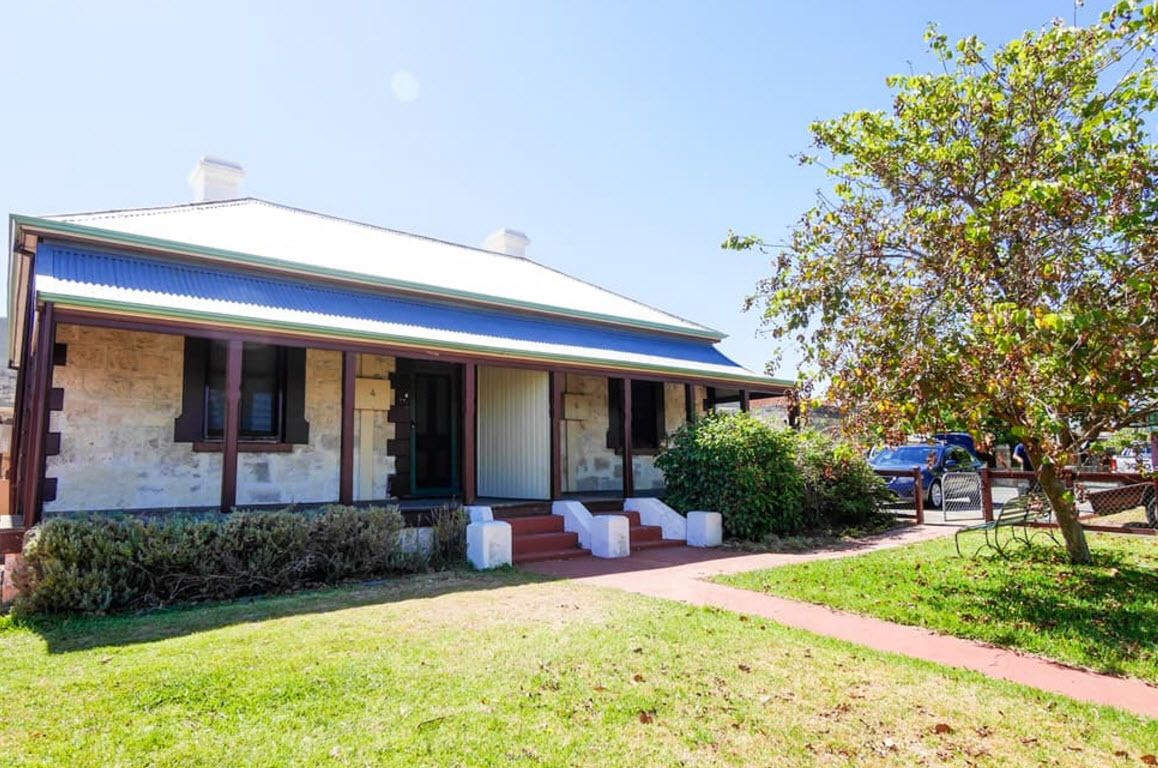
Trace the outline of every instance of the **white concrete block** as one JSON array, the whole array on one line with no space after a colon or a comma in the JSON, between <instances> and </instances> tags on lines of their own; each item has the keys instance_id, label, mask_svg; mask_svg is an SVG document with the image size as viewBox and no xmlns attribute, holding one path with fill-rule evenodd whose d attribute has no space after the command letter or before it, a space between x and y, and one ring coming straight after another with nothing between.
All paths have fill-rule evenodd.
<instances>
[{"instance_id":1,"label":"white concrete block","mask_svg":"<svg viewBox=\"0 0 1158 768\"><path fill-rule=\"evenodd\" d=\"M471 564L479 570L491 569L512 564L512 530L510 524L505 521L472 522L467 527L467 557Z\"/></svg>"},{"instance_id":2,"label":"white concrete block","mask_svg":"<svg viewBox=\"0 0 1158 768\"><path fill-rule=\"evenodd\" d=\"M471 523L482 522L488 522L494 520L492 508L489 506L466 506L464 508Z\"/></svg>"},{"instance_id":3,"label":"white concrete block","mask_svg":"<svg viewBox=\"0 0 1158 768\"><path fill-rule=\"evenodd\" d=\"M722 516L719 512L699 511L692 511L687 513L686 522L687 544L694 547L716 547L721 545L723 537L722 524Z\"/></svg>"},{"instance_id":4,"label":"white concrete block","mask_svg":"<svg viewBox=\"0 0 1158 768\"><path fill-rule=\"evenodd\" d=\"M401 550L408 554L417 554L430 555L434 549L434 531L432 527L407 527L399 531L399 542Z\"/></svg>"},{"instance_id":5,"label":"white concrete block","mask_svg":"<svg viewBox=\"0 0 1158 768\"><path fill-rule=\"evenodd\" d=\"M630 542L629 523L626 517L619 515L595 515L592 520L591 527L591 551L594 556L604 558L620 558L630 556Z\"/></svg>"}]
</instances>

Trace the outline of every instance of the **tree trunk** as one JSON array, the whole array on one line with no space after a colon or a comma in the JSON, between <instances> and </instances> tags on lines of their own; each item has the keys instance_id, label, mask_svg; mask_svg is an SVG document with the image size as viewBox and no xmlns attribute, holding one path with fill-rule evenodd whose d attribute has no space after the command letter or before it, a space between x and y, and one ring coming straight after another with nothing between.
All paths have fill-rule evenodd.
<instances>
[{"instance_id":1,"label":"tree trunk","mask_svg":"<svg viewBox=\"0 0 1158 768\"><path fill-rule=\"evenodd\" d=\"M1073 495L1068 492L1054 464L1048 463L1040 466L1038 477L1043 491L1049 500L1056 516L1058 524L1063 535L1071 562L1078 564L1087 564L1091 562L1091 557L1083 528L1078 520L1076 505ZM1030 457L1035 461L1040 462L1040 450Z\"/></svg>"}]
</instances>

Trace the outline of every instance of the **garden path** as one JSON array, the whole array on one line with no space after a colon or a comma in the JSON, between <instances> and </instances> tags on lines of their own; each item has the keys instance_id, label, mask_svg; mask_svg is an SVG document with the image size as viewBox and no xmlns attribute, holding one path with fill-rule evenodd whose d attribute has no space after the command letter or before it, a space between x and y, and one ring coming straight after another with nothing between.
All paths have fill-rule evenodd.
<instances>
[{"instance_id":1,"label":"garden path","mask_svg":"<svg viewBox=\"0 0 1158 768\"><path fill-rule=\"evenodd\" d=\"M1158 688L1141 681L1100 674L977 642L807 603L730 587L708 581L713 576L782 566L813 560L849 556L883 548L899 546L953 534L954 526L909 526L854 542L812 552L751 554L683 547L646 550L616 561L593 558L547 561L526 565L526 569L549 577L574 579L655 597L767 618L779 623L883 651L965 669L1080 700L1118 708L1151 718L1158 718Z\"/></svg>"}]
</instances>

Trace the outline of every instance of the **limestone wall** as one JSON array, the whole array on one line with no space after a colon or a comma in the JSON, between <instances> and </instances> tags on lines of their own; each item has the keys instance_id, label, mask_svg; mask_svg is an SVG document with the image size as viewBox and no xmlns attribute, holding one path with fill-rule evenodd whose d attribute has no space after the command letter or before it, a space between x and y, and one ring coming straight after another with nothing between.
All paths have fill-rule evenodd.
<instances>
[{"instance_id":1,"label":"limestone wall","mask_svg":"<svg viewBox=\"0 0 1158 768\"><path fill-rule=\"evenodd\" d=\"M563 424L564 442L564 491L571 493L610 491L619 493L622 489L622 456L607 447L607 433L609 426L607 377L567 374L565 383ZM682 384L666 383L664 387L666 432L670 435L682 424L685 417L684 389ZM654 465L654 455L633 455L633 467L636 490L663 489L663 474Z\"/></svg>"},{"instance_id":2,"label":"limestone wall","mask_svg":"<svg viewBox=\"0 0 1158 768\"><path fill-rule=\"evenodd\" d=\"M355 402L355 422L354 491L356 500L382 500L388 497L388 479L395 471L395 459L387 453L387 441L395 438L396 426L387 420L387 410L394 402L394 395L387 376L396 369L396 359L388 356L360 354L357 375L361 382Z\"/></svg>"},{"instance_id":3,"label":"limestone wall","mask_svg":"<svg viewBox=\"0 0 1158 768\"><path fill-rule=\"evenodd\" d=\"M54 386L64 388L64 410L51 415L51 429L61 433L61 454L47 458L47 476L58 478L57 500L45 503L45 512L121 509L154 509L216 506L220 499L221 453L194 451L189 443L173 443L173 420L180 414L184 341L181 336L62 325L58 329L58 341L68 345L67 364L54 369ZM338 352L308 349L305 416L310 423L310 442L293 448L291 453L243 453L238 457L238 505L329 502L337 499L340 448L341 356Z\"/></svg>"}]
</instances>

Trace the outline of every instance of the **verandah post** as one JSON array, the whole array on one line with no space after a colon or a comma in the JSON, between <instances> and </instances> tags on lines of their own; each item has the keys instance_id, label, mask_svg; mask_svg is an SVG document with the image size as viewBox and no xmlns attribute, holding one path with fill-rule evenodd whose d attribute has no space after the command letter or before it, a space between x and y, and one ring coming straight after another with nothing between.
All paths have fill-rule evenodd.
<instances>
[{"instance_id":1,"label":"verandah post","mask_svg":"<svg viewBox=\"0 0 1158 768\"><path fill-rule=\"evenodd\" d=\"M634 496L633 456L632 449L632 380L624 376L621 380L622 388L622 426L623 492L626 499Z\"/></svg>"},{"instance_id":2,"label":"verandah post","mask_svg":"<svg viewBox=\"0 0 1158 768\"><path fill-rule=\"evenodd\" d=\"M41 513L46 456L45 444L49 427L49 398L52 385L53 355L56 334L54 305L48 301L41 307L37 332L32 386L33 400L28 429L28 450L24 457L27 464L22 471L24 504L21 510L26 528L35 525L41 517Z\"/></svg>"},{"instance_id":3,"label":"verandah post","mask_svg":"<svg viewBox=\"0 0 1158 768\"><path fill-rule=\"evenodd\" d=\"M468 362L463 364L464 369L463 384L463 423L462 478L463 500L465 505L473 505L477 500L477 420L476 416L477 406L477 364Z\"/></svg>"},{"instance_id":4,"label":"verandah post","mask_svg":"<svg viewBox=\"0 0 1158 768\"><path fill-rule=\"evenodd\" d=\"M694 385L689 383L684 383L685 414L685 419L688 424L696 420L696 405L694 401L695 391Z\"/></svg>"},{"instance_id":5,"label":"verandah post","mask_svg":"<svg viewBox=\"0 0 1158 768\"><path fill-rule=\"evenodd\" d=\"M344 351L342 362L342 381L340 455L339 504L350 505L353 501L354 419L355 411L357 352Z\"/></svg>"},{"instance_id":6,"label":"verandah post","mask_svg":"<svg viewBox=\"0 0 1158 768\"><path fill-rule=\"evenodd\" d=\"M550 398L550 496L552 500L558 500L562 498L563 491L562 472L563 459L562 454L562 425L564 405L563 393L565 377L565 372L556 370L549 373Z\"/></svg>"},{"instance_id":7,"label":"verandah post","mask_svg":"<svg viewBox=\"0 0 1158 768\"><path fill-rule=\"evenodd\" d=\"M240 425L241 385L243 358L243 341L236 339L228 340L225 385L225 405L222 461L221 512L228 513L236 506L238 448Z\"/></svg>"},{"instance_id":8,"label":"verandah post","mask_svg":"<svg viewBox=\"0 0 1158 768\"><path fill-rule=\"evenodd\" d=\"M740 411L746 413L750 411L750 395L749 391L745 389L740 389Z\"/></svg>"}]
</instances>

